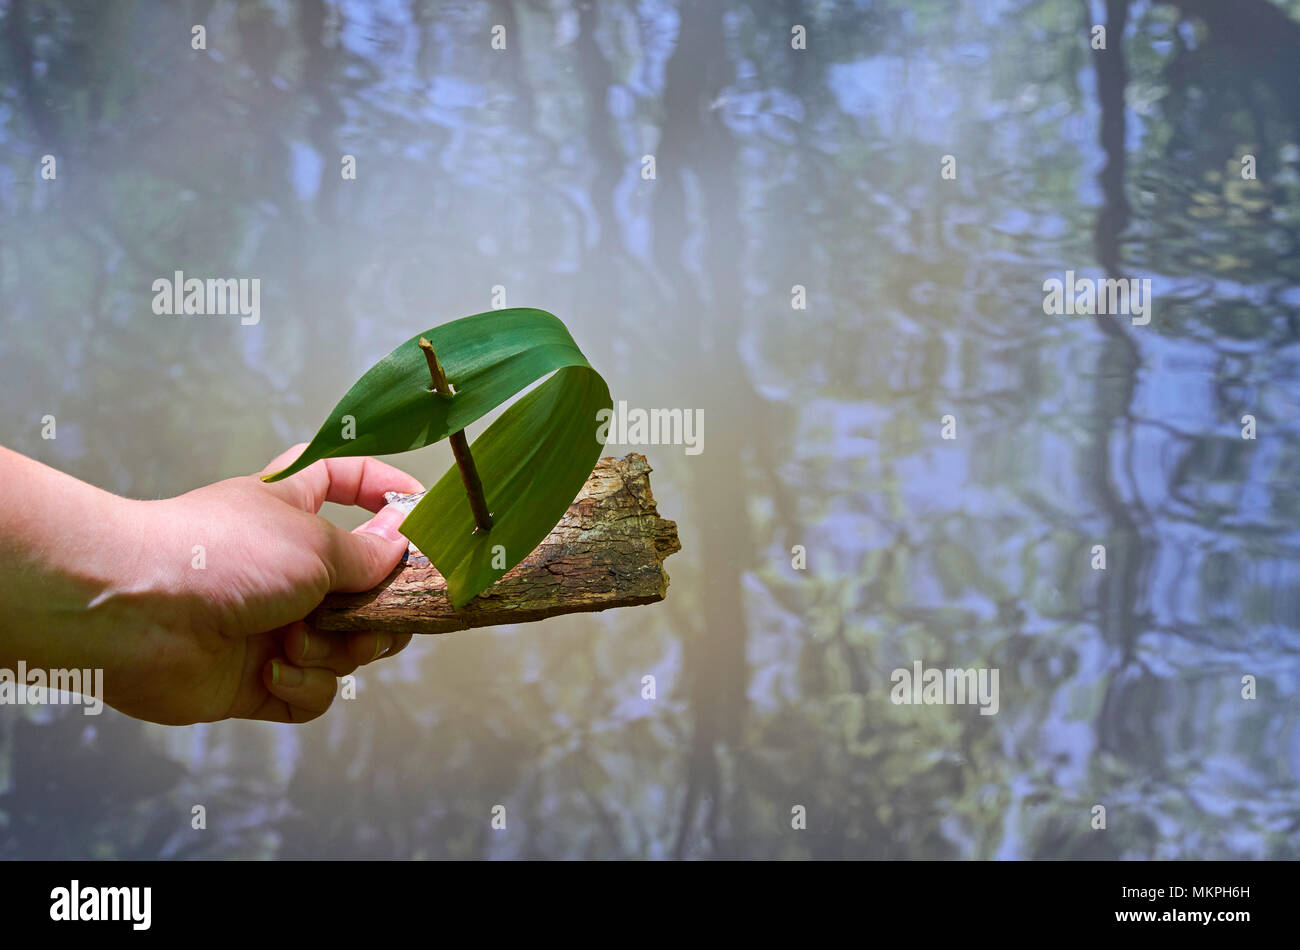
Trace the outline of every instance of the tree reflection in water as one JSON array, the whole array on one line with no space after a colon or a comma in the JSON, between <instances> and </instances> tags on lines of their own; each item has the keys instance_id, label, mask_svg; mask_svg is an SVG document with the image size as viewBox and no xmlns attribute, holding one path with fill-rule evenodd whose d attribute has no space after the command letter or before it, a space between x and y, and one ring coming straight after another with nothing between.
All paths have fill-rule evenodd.
<instances>
[{"instance_id":1,"label":"tree reflection in water","mask_svg":"<svg viewBox=\"0 0 1300 950\"><path fill-rule=\"evenodd\" d=\"M0 321L6 444L123 494L153 497L252 469L309 432L346 385L400 338L488 305L491 288L557 313L629 405L703 408L708 428L701 456L662 446L650 453L661 510L683 529L669 600L655 607L428 639L362 679L359 696L303 729L244 723L169 729L57 707L0 714L0 857L1300 857L1298 450L1300 3L1237 2L1226 20L1212 2L1101 2L1109 49L1090 50L1091 13L1078 2L674 3L209 2L181 5L0 1ZM262 323L153 316L150 283L174 271L262 278ZM1068 270L1154 282L1152 324L1042 314L1042 282ZM999 667L1001 710L891 705L889 671L921 659L930 667ZM441 448L401 459L427 480L451 464ZM44 443L30 420L56 412L60 438ZM189 48L191 23L208 25L208 51ZM59 157L58 181L38 182L45 153ZM807 26L808 50L790 50L791 24ZM943 414L959 420L956 441L938 439ZM1090 830L1096 803L1107 806L1108 833ZM1258 181L1240 179L1243 155L1257 156ZM1089 568L1092 545L1107 546L1107 570ZM208 830L190 829L192 805L207 807ZM494 24L507 27L507 51L488 46ZM496 804L507 807L508 832L488 826ZM940 180L941 156L955 156L958 179ZM807 831L789 829L793 806L807 808ZM1245 674L1258 677L1258 700L1240 698ZM807 547L808 570L791 568L792 546ZM1257 418L1258 440L1239 437L1245 414ZM807 287L807 310L791 309L792 286ZM641 699L643 675L657 676L657 699ZM342 155L356 156L356 180L338 174Z\"/></svg>"}]
</instances>

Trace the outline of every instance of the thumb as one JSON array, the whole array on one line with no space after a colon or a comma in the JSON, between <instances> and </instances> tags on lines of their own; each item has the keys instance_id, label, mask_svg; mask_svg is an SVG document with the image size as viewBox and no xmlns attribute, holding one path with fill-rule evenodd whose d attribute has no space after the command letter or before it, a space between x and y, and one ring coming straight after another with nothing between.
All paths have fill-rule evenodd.
<instances>
[{"instance_id":1,"label":"thumb","mask_svg":"<svg viewBox=\"0 0 1300 950\"><path fill-rule=\"evenodd\" d=\"M408 540L397 531L405 516L405 511L393 505L387 505L369 521L351 532L336 528L329 555L334 579L332 590L342 592L362 592L372 589L391 573L408 547Z\"/></svg>"}]
</instances>

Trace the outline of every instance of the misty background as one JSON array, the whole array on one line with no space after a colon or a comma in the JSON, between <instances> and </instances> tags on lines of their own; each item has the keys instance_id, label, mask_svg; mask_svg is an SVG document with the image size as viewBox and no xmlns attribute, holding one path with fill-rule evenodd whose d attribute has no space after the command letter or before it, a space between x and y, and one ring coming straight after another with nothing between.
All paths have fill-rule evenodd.
<instances>
[{"instance_id":1,"label":"misty background","mask_svg":"<svg viewBox=\"0 0 1300 950\"><path fill-rule=\"evenodd\" d=\"M680 525L665 603L416 640L399 658L360 670L359 696L303 727L237 721L173 729L68 707L0 708L0 858L1300 858L1300 2L670 0L237 0L126 2L0 0L0 442L118 494L160 498L260 467L315 430L360 373L413 333L491 307L491 289L562 318L618 402L704 410L704 451L630 446L647 454L661 514ZM1153 280L1152 323L1043 313L1043 282L1065 272ZM892 705L889 672L920 659L928 666L1000 668L1000 708ZM261 279L261 318L154 315L153 280L190 275ZM430 485L452 462L445 444L389 459ZM1092 545L1107 545L1108 570L1090 569ZM1107 50L1090 49L1093 24L1107 25ZM192 805L207 807L207 831L190 829ZM57 180L40 179L42 155L57 156ZM958 439L940 440L942 415L956 416ZM1258 699L1241 698L1241 676L1257 676ZM507 806L508 831L488 825L496 804ZM1240 177L1244 154L1257 156L1258 180ZM1093 805L1107 806L1107 830L1091 830ZM207 50L191 49L192 25L205 24ZM791 49L791 26L806 27L807 50ZM356 156L357 180L341 178L341 156ZM808 570L791 568L792 546L806 546ZM791 309L793 285L807 287L807 310ZM40 438L43 415L57 417L57 439ZM957 180L940 179L942 156L956 158ZM657 677L657 700L640 698L644 675ZM1244 414L1257 418L1258 439L1241 439ZM793 806L807 808L807 830L791 829ZM507 49L491 49L492 26L506 27Z\"/></svg>"}]
</instances>

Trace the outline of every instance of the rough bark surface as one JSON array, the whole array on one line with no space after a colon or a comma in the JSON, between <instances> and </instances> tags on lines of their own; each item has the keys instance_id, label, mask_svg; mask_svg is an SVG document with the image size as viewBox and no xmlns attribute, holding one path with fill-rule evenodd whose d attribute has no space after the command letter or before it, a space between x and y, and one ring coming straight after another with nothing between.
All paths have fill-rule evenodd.
<instances>
[{"instance_id":1,"label":"rough bark surface","mask_svg":"<svg viewBox=\"0 0 1300 950\"><path fill-rule=\"evenodd\" d=\"M533 621L563 614L654 603L664 598L669 582L663 560L680 549L676 524L659 517L648 477L651 469L643 455L632 453L620 459L602 458L562 520L528 557L492 586L458 611L453 609L446 595L446 581L427 559L412 548L406 561L376 589L362 594L330 594L308 621L322 629L342 631L372 630L396 633L442 633L476 627Z\"/></svg>"}]
</instances>

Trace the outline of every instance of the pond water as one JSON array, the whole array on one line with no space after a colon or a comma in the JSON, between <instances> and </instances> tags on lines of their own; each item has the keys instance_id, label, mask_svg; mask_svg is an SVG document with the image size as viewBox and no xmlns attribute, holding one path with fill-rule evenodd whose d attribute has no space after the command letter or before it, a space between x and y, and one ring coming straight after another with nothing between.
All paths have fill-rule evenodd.
<instances>
[{"instance_id":1,"label":"pond water","mask_svg":"<svg viewBox=\"0 0 1300 950\"><path fill-rule=\"evenodd\" d=\"M191 48L191 23L172 5L0 2L0 442L123 495L158 498L260 467L289 444L309 438L348 385L397 343L426 328L504 302L554 311L628 406L700 410L703 447L647 446L659 508L682 535L663 604L417 640L396 660L362 671L358 695L304 728L242 722L170 728L65 707L0 709L0 857L1300 858L1300 4L1237 0L1238 30L1198 18L1202 3L876 0L866 3L495 2L218 0L207 7L205 50ZM155 315L151 284L175 273L260 279L260 318ZM999 706L894 704L892 670L997 668ZM1044 312L1045 280L1150 280L1150 318ZM452 463L445 444L393 460L429 484ZM207 807L207 830L190 829L193 805ZM57 179L41 180L43 155L57 156ZM57 439L40 438L43 415L58 418ZM489 826L496 805L506 807L508 831Z\"/></svg>"}]
</instances>

